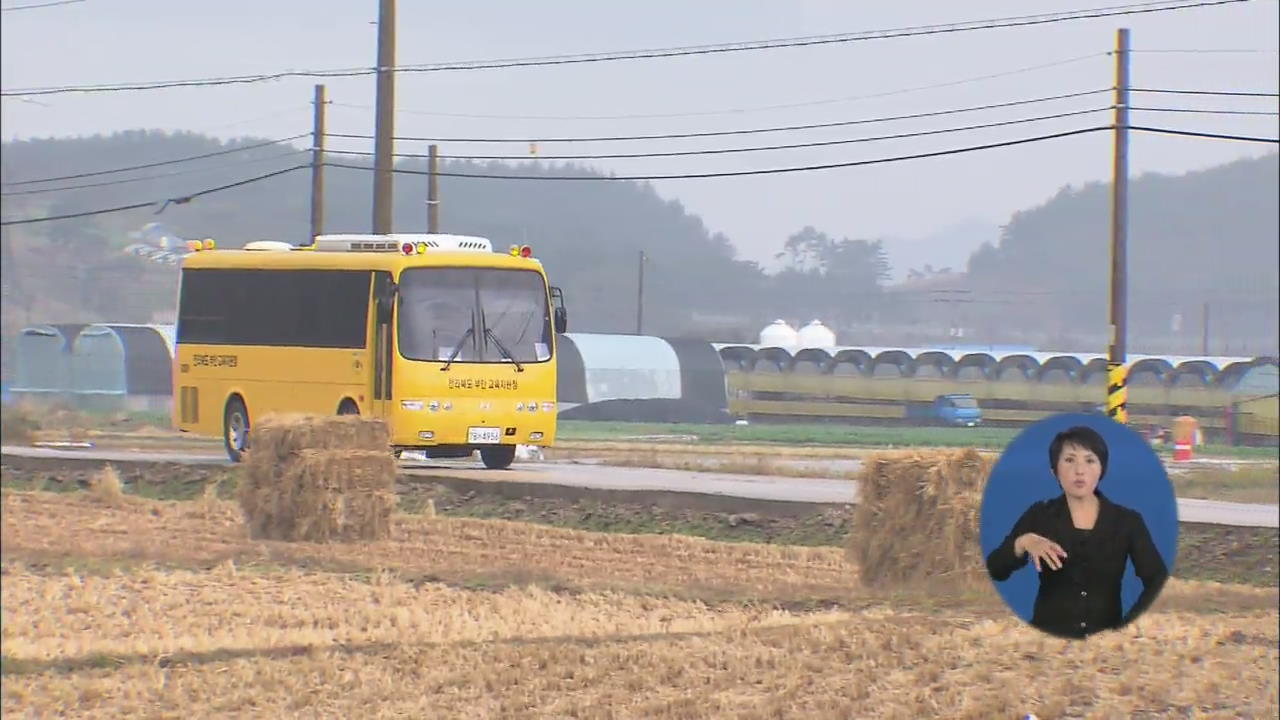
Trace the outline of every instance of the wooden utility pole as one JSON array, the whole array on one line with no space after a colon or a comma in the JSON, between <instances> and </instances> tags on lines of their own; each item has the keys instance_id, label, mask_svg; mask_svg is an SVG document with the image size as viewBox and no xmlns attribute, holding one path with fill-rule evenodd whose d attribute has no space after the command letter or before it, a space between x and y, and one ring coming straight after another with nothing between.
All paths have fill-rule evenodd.
<instances>
[{"instance_id":1,"label":"wooden utility pole","mask_svg":"<svg viewBox=\"0 0 1280 720\"><path fill-rule=\"evenodd\" d=\"M1111 341L1108 354L1109 377L1107 407L1108 415L1120 423L1127 422L1127 396L1124 367L1126 362L1127 274L1128 159L1130 38L1128 28L1119 28L1117 32L1115 56L1114 149L1112 210L1110 311Z\"/></svg>"},{"instance_id":2,"label":"wooden utility pole","mask_svg":"<svg viewBox=\"0 0 1280 720\"><path fill-rule=\"evenodd\" d=\"M311 193L311 212L310 227L311 243L314 244L315 238L323 233L324 199L324 153L325 131L325 86L317 83L314 87L314 107L312 140Z\"/></svg>"},{"instance_id":3,"label":"wooden utility pole","mask_svg":"<svg viewBox=\"0 0 1280 720\"><path fill-rule=\"evenodd\" d=\"M379 0L375 134L375 169L373 201L373 234L389 234L393 232L393 163L395 60L395 0Z\"/></svg>"},{"instance_id":4,"label":"wooden utility pole","mask_svg":"<svg viewBox=\"0 0 1280 720\"><path fill-rule=\"evenodd\" d=\"M646 261L646 254L642 249L639 253L638 278L637 316L636 325L636 335L642 334L643 322L644 294L644 269Z\"/></svg>"},{"instance_id":5,"label":"wooden utility pole","mask_svg":"<svg viewBox=\"0 0 1280 720\"><path fill-rule=\"evenodd\" d=\"M439 232L439 197L438 174L438 145L431 143L429 150L428 207L428 232L434 234Z\"/></svg>"}]
</instances>

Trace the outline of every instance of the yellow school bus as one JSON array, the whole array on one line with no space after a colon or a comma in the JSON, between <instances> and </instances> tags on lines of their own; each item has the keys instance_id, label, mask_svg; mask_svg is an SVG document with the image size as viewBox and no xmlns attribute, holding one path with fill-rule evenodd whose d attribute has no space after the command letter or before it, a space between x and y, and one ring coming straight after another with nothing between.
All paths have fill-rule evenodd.
<instances>
[{"instance_id":1,"label":"yellow school bus","mask_svg":"<svg viewBox=\"0 0 1280 720\"><path fill-rule=\"evenodd\" d=\"M559 289L548 286L546 273L527 245L496 253L487 239L466 235L319 235L310 246L298 247L282 242L258 241L236 250L213 249L211 242L194 245L181 266L174 364L174 424L180 431L223 439L228 456L237 463L250 445L253 420L274 412L358 414L387 420L393 451L420 450L430 457L469 457L477 449L487 468L508 468L519 445L551 446L556 430L557 334L566 331L567 316Z\"/></svg>"}]
</instances>

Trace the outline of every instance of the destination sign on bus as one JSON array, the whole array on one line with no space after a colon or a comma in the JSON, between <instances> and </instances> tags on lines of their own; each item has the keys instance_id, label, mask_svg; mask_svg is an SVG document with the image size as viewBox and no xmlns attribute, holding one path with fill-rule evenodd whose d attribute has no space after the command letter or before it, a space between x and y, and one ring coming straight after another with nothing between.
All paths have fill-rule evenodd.
<instances>
[{"instance_id":1,"label":"destination sign on bus","mask_svg":"<svg viewBox=\"0 0 1280 720\"><path fill-rule=\"evenodd\" d=\"M449 378L448 389L485 390L519 390L518 381L514 379L456 378Z\"/></svg>"}]
</instances>

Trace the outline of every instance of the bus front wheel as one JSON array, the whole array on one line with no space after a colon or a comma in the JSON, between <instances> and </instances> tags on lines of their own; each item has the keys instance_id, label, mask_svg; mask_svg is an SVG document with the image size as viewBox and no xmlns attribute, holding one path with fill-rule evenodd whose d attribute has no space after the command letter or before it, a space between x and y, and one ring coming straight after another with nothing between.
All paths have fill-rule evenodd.
<instances>
[{"instance_id":1,"label":"bus front wheel","mask_svg":"<svg viewBox=\"0 0 1280 720\"><path fill-rule=\"evenodd\" d=\"M232 462L237 463L242 461L244 452L248 449L249 416L242 399L238 396L233 396L227 403L224 413L224 444L228 457Z\"/></svg>"},{"instance_id":2,"label":"bus front wheel","mask_svg":"<svg viewBox=\"0 0 1280 720\"><path fill-rule=\"evenodd\" d=\"M480 449L481 458L486 468L491 469L506 469L511 465L514 459L516 449L514 445L496 445L498 446L486 447Z\"/></svg>"}]
</instances>

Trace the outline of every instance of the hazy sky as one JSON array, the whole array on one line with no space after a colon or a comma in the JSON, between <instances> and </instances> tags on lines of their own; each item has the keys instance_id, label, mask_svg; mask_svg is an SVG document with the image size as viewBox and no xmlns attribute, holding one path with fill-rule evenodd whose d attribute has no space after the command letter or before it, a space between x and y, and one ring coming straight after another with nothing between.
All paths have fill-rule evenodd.
<instances>
[{"instance_id":1,"label":"hazy sky","mask_svg":"<svg viewBox=\"0 0 1280 720\"><path fill-rule=\"evenodd\" d=\"M1135 87L1274 92L1279 84L1280 2L1254 2L1154 14L825 46L570 66L401 75L397 83L397 135L534 137L689 132L837 121L922 112L1106 88L1113 84L1112 48L1118 26L1132 30ZM377 1L237 0L198 3L169 0L90 0L70 5L2 14L0 78L5 88L225 76L282 70L371 66L375 63ZM1013 211L1041 203L1064 185L1109 178L1112 139L1099 133L992 151L869 167L758 177L659 181L656 187L732 238L745 258L763 259L779 249L786 236L808 223L836 236L921 236L967 218L1003 223ZM628 3L590 1L453 3L400 0L397 62L404 64L634 49L862 31L1116 5L1115 0L921 2L708 0ZM44 97L39 105L5 98L2 109L4 139L95 134L140 127L202 131L215 135L281 137L310 131L312 80L296 79L255 85ZM598 166L620 174L707 172L841 162L959 147L1108 123L1109 112L1010 127L874 143L721 156L607 161ZM541 153L642 152L827 140L965 125L1106 106L1108 93L1029 106L857 127L739 137L600 144L542 144ZM1272 150L1274 146L1134 134L1132 172L1185 172ZM374 77L327 80L333 132L373 133ZM1234 116L1135 112L1134 123L1275 137L1277 116ZM1133 105L1276 111L1276 100L1137 95ZM981 81L872 98L864 97L1077 59L1073 62ZM444 154L492 153L502 146L448 144ZM720 112L843 98L855 99L783 109ZM656 115L682 117L563 120L564 116ZM334 148L370 150L371 141L333 141ZM1154 50L1265 50L1251 54ZM401 142L397 151L426 151L425 144ZM36 0L4 0L4 8Z\"/></svg>"}]
</instances>

